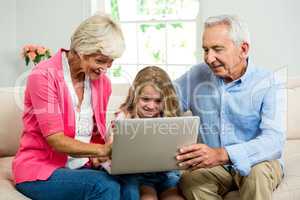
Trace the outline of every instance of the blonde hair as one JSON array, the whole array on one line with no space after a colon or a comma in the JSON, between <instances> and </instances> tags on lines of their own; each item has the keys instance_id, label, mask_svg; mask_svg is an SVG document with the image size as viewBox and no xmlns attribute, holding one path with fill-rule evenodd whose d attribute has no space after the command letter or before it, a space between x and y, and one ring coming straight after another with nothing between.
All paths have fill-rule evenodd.
<instances>
[{"instance_id":1,"label":"blonde hair","mask_svg":"<svg viewBox=\"0 0 300 200\"><path fill-rule=\"evenodd\" d=\"M100 53L113 59L120 57L123 53L125 49L125 45L124 41L123 34L119 25L115 22L107 15L98 13L98 14L92 16L88 18L80 24L73 34L71 38L71 44L70 49L80 54L84 55L88 55L96 53Z\"/></svg>"},{"instance_id":2,"label":"blonde hair","mask_svg":"<svg viewBox=\"0 0 300 200\"><path fill-rule=\"evenodd\" d=\"M163 110L161 114L165 117L172 117L179 116L180 114L179 104L174 87L167 73L162 69L156 66L149 66L139 71L135 78L132 85L129 90L128 95L124 103L120 107L120 111L124 112L128 116L133 118L137 117L136 105L139 99L139 97L144 87L150 85L154 87L158 91L159 91L162 97L163 105Z\"/></svg>"}]
</instances>

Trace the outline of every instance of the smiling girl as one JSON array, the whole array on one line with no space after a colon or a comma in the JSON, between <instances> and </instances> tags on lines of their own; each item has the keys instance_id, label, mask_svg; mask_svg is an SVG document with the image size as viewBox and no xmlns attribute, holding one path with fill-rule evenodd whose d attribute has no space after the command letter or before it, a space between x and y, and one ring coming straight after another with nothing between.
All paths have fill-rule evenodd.
<instances>
[{"instance_id":1,"label":"smiling girl","mask_svg":"<svg viewBox=\"0 0 300 200\"><path fill-rule=\"evenodd\" d=\"M175 117L180 115L180 111L179 106L174 88L170 79L166 72L160 68L155 66L149 66L139 71L132 85L129 90L128 95L124 103L121 105L119 110L116 114L116 119L133 118L142 118L165 117ZM180 177L177 171L171 171L169 172L164 172L146 173L135 175L136 178L140 186L141 194L141 199L171 199L178 200L184 199L178 194L177 185Z\"/></svg>"}]
</instances>

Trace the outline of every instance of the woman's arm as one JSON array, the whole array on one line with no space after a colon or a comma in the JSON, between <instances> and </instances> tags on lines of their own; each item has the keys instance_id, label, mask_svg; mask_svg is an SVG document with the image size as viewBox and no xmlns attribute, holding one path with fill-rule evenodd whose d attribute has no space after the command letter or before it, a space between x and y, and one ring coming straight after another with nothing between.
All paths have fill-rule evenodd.
<instances>
[{"instance_id":1,"label":"woman's arm","mask_svg":"<svg viewBox=\"0 0 300 200\"><path fill-rule=\"evenodd\" d=\"M109 157L111 153L111 143L102 144L86 143L76 140L67 136L65 136L63 132L57 132L59 133L52 134L47 137L46 138L49 145L55 149L53 150L59 151L57 152L65 153L73 157Z\"/></svg>"}]
</instances>

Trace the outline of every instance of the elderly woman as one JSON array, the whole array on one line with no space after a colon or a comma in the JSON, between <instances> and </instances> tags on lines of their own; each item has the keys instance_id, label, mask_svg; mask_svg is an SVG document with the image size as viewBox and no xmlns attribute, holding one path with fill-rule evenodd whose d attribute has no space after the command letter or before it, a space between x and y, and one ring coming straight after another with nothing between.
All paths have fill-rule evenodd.
<instances>
[{"instance_id":1,"label":"elderly woman","mask_svg":"<svg viewBox=\"0 0 300 200\"><path fill-rule=\"evenodd\" d=\"M104 71L111 67L113 60L121 56L125 48L123 37L120 27L106 15L95 15L82 22L71 38L70 50L61 49L52 58L37 65L28 78L25 94L23 122L24 126L19 150L13 162L13 174L17 189L22 193L32 199L56 199L95 199L99 200L120 199L120 184L116 177L111 176L102 170L94 170L90 166L99 166L99 163L108 159L111 151L111 143L105 140L106 129L105 124L105 117L108 100L111 93L111 84Z\"/></svg>"}]
</instances>

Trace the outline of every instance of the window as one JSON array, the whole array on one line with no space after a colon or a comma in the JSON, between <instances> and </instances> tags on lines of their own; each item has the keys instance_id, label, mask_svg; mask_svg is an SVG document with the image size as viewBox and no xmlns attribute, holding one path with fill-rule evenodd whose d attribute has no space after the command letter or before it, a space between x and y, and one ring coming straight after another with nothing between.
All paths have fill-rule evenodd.
<instances>
[{"instance_id":1,"label":"window","mask_svg":"<svg viewBox=\"0 0 300 200\"><path fill-rule=\"evenodd\" d=\"M110 13L114 18L120 22L124 34L126 45L126 50L122 57L116 60L108 73L113 83L125 83L132 82L137 72L146 66L151 65L156 65L166 70L172 79L174 80L185 72L194 64L200 61L200 44L199 39L200 33L198 25L199 25L199 0L106 0L96 3L92 3L92 12L96 11L95 6L104 9L106 13Z\"/></svg>"}]
</instances>

